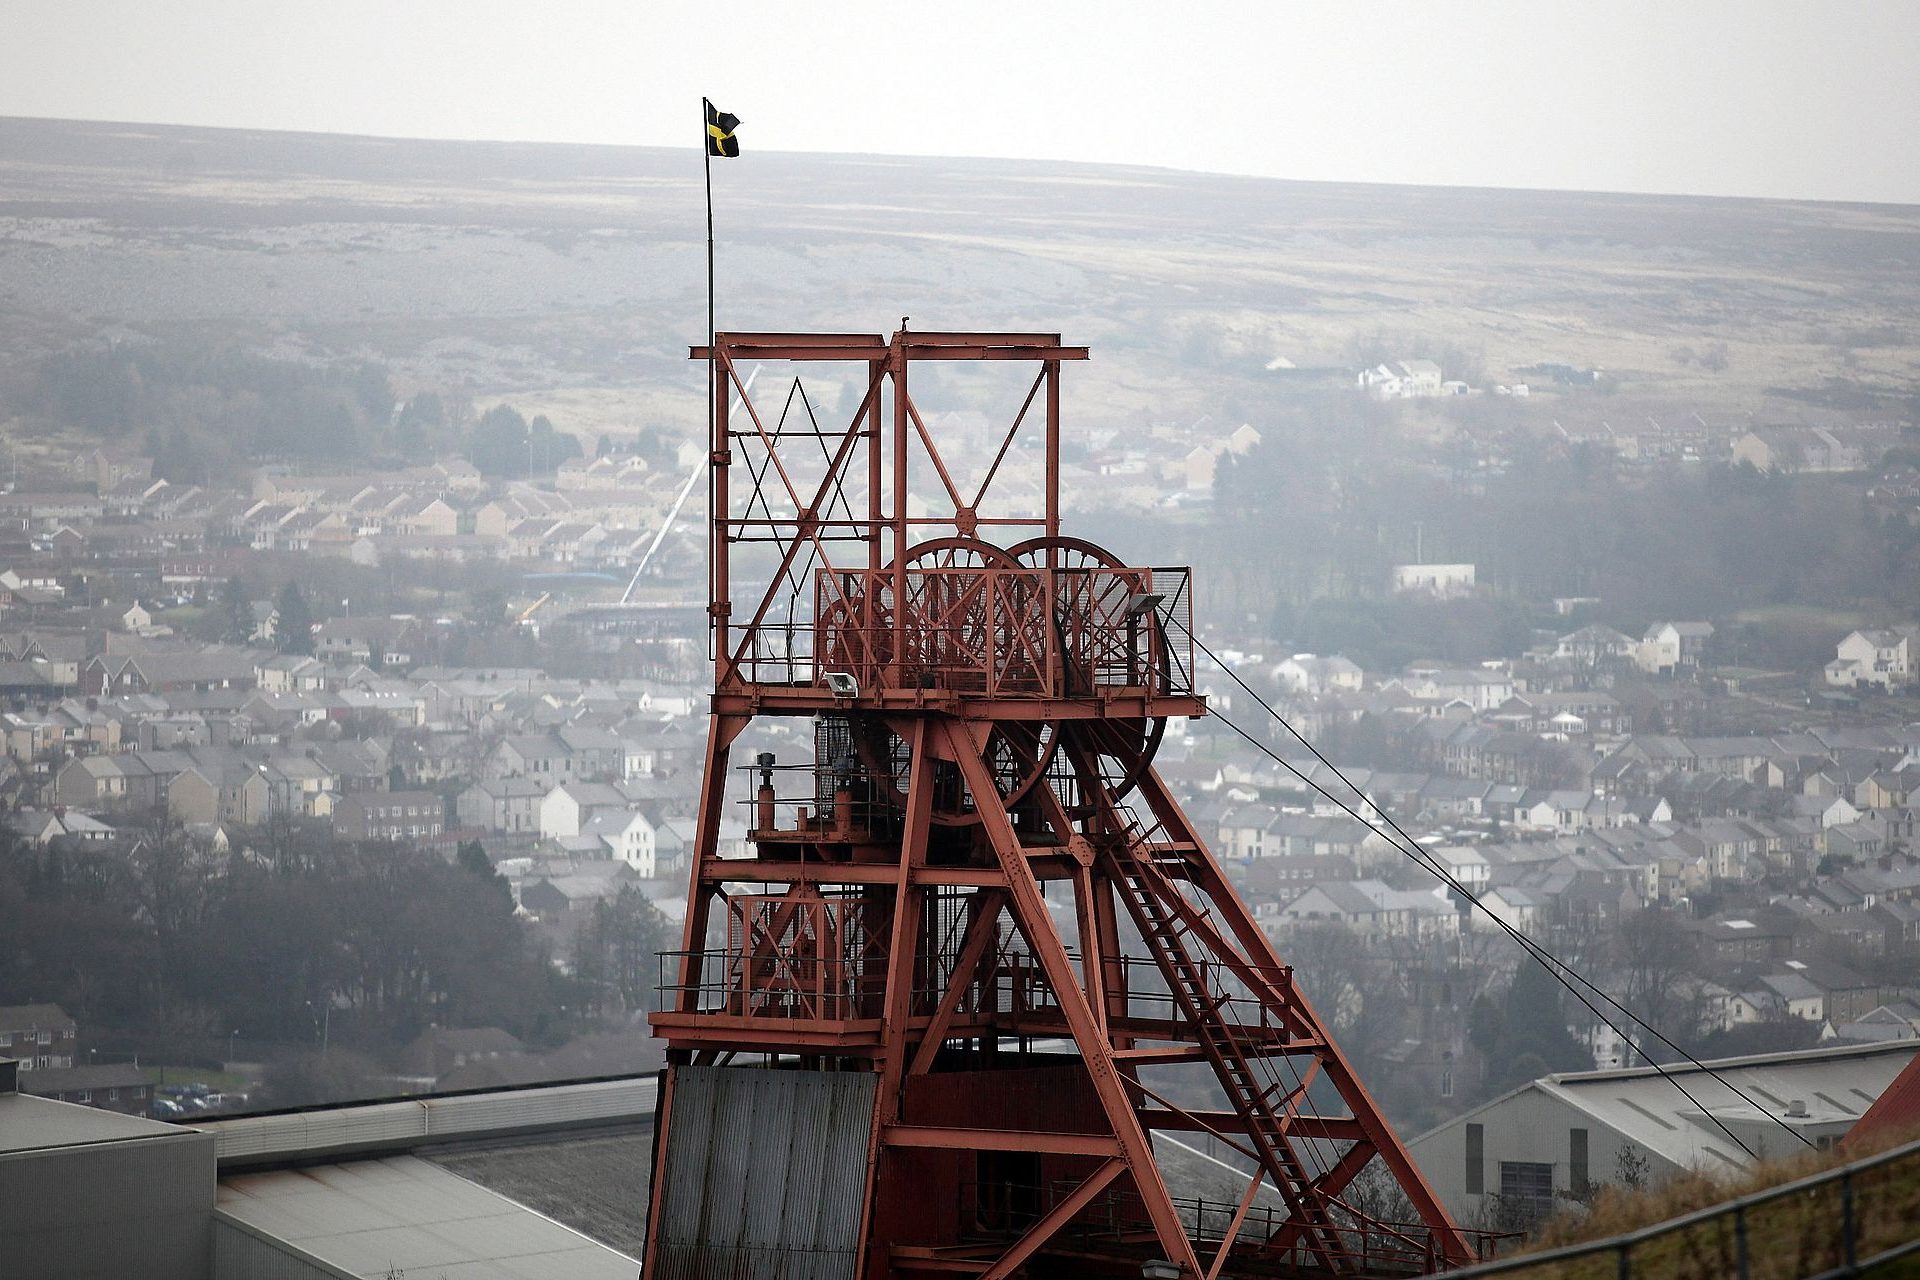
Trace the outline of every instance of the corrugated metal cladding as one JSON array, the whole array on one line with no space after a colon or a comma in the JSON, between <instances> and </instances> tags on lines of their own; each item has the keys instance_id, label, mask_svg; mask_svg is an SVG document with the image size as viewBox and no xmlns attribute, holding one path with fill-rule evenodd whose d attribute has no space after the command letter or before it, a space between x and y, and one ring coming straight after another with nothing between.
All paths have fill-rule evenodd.
<instances>
[{"instance_id":1,"label":"corrugated metal cladding","mask_svg":"<svg viewBox=\"0 0 1920 1280\"><path fill-rule=\"evenodd\" d=\"M869 1131L877 1076L869 1073L682 1066L673 1070L672 1107L663 1162L660 1237L650 1280L852 1280L857 1271Z\"/></svg>"},{"instance_id":2,"label":"corrugated metal cladding","mask_svg":"<svg viewBox=\"0 0 1920 1280\"><path fill-rule=\"evenodd\" d=\"M307 1258L216 1217L213 1223L213 1280L338 1280L353 1274Z\"/></svg>"},{"instance_id":3,"label":"corrugated metal cladding","mask_svg":"<svg viewBox=\"0 0 1920 1280\"><path fill-rule=\"evenodd\" d=\"M1867 1138L1887 1135L1906 1136L1920 1136L1920 1056L1916 1056L1887 1087L1849 1131L1842 1145L1858 1143Z\"/></svg>"},{"instance_id":4,"label":"corrugated metal cladding","mask_svg":"<svg viewBox=\"0 0 1920 1280\"><path fill-rule=\"evenodd\" d=\"M220 1158L231 1161L324 1152L392 1148L469 1135L499 1135L518 1129L538 1129L605 1121L638 1120L652 1115L657 1085L652 1077L514 1089L439 1098L428 1096L403 1101L213 1121L204 1126L216 1134Z\"/></svg>"}]
</instances>

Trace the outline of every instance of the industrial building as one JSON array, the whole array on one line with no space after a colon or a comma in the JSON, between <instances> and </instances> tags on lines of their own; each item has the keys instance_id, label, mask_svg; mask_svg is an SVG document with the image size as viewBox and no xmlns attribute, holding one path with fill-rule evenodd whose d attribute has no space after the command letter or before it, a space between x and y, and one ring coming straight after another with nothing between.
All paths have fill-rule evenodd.
<instances>
[{"instance_id":1,"label":"industrial building","mask_svg":"<svg viewBox=\"0 0 1920 1280\"><path fill-rule=\"evenodd\" d=\"M1525 1084L1410 1141L1410 1150L1456 1221L1526 1223L1551 1213L1557 1200L1584 1195L1596 1185L1641 1180L1652 1186L1686 1169L1736 1174L1759 1158L1777 1158L1804 1149L1794 1132L1820 1150L1834 1147L1920 1051L1920 1041L1909 1040L1708 1061L1703 1069L1688 1065L1556 1074Z\"/></svg>"},{"instance_id":2,"label":"industrial building","mask_svg":"<svg viewBox=\"0 0 1920 1280\"><path fill-rule=\"evenodd\" d=\"M629 1079L309 1109L179 1126L19 1093L13 1060L0 1060L0 1275L49 1280L256 1280L378 1280L401 1275L463 1280L635 1280L635 1259L601 1239L642 1221L654 1082ZM564 1209L595 1234L525 1204L516 1195Z\"/></svg>"}]
</instances>

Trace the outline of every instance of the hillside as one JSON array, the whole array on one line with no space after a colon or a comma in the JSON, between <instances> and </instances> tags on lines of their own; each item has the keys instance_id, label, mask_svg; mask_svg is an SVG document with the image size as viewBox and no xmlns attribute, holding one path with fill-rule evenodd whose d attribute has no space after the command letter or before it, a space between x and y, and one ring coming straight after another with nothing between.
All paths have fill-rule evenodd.
<instances>
[{"instance_id":1,"label":"hillside","mask_svg":"<svg viewBox=\"0 0 1920 1280\"><path fill-rule=\"evenodd\" d=\"M1608 369L1633 396L1768 411L1770 391L1820 388L1830 379L1903 397L1920 369L1920 339L1910 321L1920 289L1920 210L1905 207L1292 183L1113 167L753 153L717 167L721 325L735 328L888 327L905 311L922 327L1039 327L1095 344L1096 362L1076 380L1074 408L1082 421L1126 423L1252 412L1291 385L1268 362L1350 369L1367 358L1425 354L1474 379L1509 381L1540 361ZM477 395L540 394L540 407L580 433L697 421L697 383L683 368L684 347L704 326L700 161L696 150L432 142L0 119L0 375L17 375L47 354L104 336L191 335L289 356L380 360L399 386L459 387Z\"/></svg>"}]
</instances>

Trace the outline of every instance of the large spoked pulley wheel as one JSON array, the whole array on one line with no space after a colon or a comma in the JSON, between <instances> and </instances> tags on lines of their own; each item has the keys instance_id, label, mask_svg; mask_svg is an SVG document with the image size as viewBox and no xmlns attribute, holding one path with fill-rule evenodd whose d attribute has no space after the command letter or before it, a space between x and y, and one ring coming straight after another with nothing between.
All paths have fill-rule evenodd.
<instances>
[{"instance_id":1,"label":"large spoked pulley wheel","mask_svg":"<svg viewBox=\"0 0 1920 1280\"><path fill-rule=\"evenodd\" d=\"M1053 619L1071 693L1091 691L1107 672L1097 668L1117 661L1102 654L1102 638L1094 631L1118 625L1146 629L1145 636L1131 636L1119 661L1142 666L1141 676L1150 687L1159 684L1170 670L1168 638L1156 614L1128 616L1127 602L1148 583L1106 549L1080 538L1044 535L1017 544L1007 551L1021 566L1055 570L1056 602ZM1078 767L1057 754L1050 781L1070 816L1090 816L1102 801L1118 803L1130 793L1151 764L1165 733L1164 717L1072 721L1062 725L1062 736L1072 741L1086 767Z\"/></svg>"}]
</instances>

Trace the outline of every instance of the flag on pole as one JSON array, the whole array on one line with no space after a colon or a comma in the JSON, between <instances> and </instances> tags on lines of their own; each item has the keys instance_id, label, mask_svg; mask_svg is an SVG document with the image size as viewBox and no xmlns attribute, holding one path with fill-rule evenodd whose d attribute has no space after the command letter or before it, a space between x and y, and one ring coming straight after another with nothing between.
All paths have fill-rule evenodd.
<instances>
[{"instance_id":1,"label":"flag on pole","mask_svg":"<svg viewBox=\"0 0 1920 1280\"><path fill-rule=\"evenodd\" d=\"M735 131L740 122L733 114L719 111L710 101L705 101L706 144L707 155L719 157L737 157L740 153Z\"/></svg>"}]
</instances>

